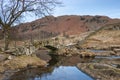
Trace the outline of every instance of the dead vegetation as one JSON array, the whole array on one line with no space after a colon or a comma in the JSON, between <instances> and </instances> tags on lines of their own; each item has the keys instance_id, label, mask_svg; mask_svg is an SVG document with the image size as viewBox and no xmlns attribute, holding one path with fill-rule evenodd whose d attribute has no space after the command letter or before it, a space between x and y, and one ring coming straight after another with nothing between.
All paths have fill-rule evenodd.
<instances>
[{"instance_id":1,"label":"dead vegetation","mask_svg":"<svg viewBox=\"0 0 120 80\"><path fill-rule=\"evenodd\" d=\"M22 56L16 57L10 60L5 60L4 62L0 63L0 72L3 72L7 70L14 70L23 69L29 67L41 67L47 65L47 63L39 58L35 56L28 56L24 55Z\"/></svg>"}]
</instances>

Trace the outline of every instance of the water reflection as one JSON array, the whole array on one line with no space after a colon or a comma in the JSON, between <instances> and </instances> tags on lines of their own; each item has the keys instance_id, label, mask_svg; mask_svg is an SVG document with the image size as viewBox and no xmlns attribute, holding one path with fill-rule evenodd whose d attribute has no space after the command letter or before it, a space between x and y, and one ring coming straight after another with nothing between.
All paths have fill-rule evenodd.
<instances>
[{"instance_id":1,"label":"water reflection","mask_svg":"<svg viewBox=\"0 0 120 80\"><path fill-rule=\"evenodd\" d=\"M11 76L8 80L35 80L35 78L40 77L42 77L42 75L51 74L54 69L54 67L50 67L48 68L39 68L29 69L21 71L18 72Z\"/></svg>"},{"instance_id":2,"label":"water reflection","mask_svg":"<svg viewBox=\"0 0 120 80\"><path fill-rule=\"evenodd\" d=\"M82 62L86 62L86 61L88 62L92 60L90 59L83 59L78 56L66 57L62 57L58 56L60 57L54 55L52 55L51 54L52 58L49 62L49 66L45 68L40 68L30 69L22 71L20 71L16 73L8 79L11 80L94 80L91 77L82 72L77 68L75 66L76 64Z\"/></svg>"},{"instance_id":3,"label":"water reflection","mask_svg":"<svg viewBox=\"0 0 120 80\"><path fill-rule=\"evenodd\" d=\"M120 56L96 56L95 58L107 59L120 59Z\"/></svg>"},{"instance_id":4,"label":"water reflection","mask_svg":"<svg viewBox=\"0 0 120 80\"><path fill-rule=\"evenodd\" d=\"M77 67L71 66L61 66L57 68L55 68L52 72L52 73L43 74L39 77L36 77L32 80L94 80L92 78L87 75L76 68Z\"/></svg>"},{"instance_id":5,"label":"water reflection","mask_svg":"<svg viewBox=\"0 0 120 80\"><path fill-rule=\"evenodd\" d=\"M43 69L34 69L30 70L22 71L18 73L12 77L10 77L12 78L8 80L94 80L86 74L84 73L74 66L60 66L58 67L53 68L55 69L49 70L47 72Z\"/></svg>"}]
</instances>

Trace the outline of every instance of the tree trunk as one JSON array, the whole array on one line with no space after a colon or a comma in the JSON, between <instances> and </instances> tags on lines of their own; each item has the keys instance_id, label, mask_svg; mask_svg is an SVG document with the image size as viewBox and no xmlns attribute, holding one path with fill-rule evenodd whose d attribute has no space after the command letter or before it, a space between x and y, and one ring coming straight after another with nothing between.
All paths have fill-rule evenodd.
<instances>
[{"instance_id":1,"label":"tree trunk","mask_svg":"<svg viewBox=\"0 0 120 80\"><path fill-rule=\"evenodd\" d=\"M4 50L8 50L10 39L9 40L10 34L10 26L9 25L5 25L3 29L4 37L5 46L4 44Z\"/></svg>"},{"instance_id":2,"label":"tree trunk","mask_svg":"<svg viewBox=\"0 0 120 80\"><path fill-rule=\"evenodd\" d=\"M5 42L5 45L4 50L8 50L9 43L8 36L6 34L4 38Z\"/></svg>"}]
</instances>

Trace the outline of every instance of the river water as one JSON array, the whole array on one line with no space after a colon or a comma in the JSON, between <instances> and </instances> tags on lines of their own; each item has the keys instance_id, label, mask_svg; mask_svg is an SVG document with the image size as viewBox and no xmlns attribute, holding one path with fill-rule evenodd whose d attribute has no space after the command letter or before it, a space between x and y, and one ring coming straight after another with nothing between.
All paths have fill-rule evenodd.
<instances>
[{"instance_id":1,"label":"river water","mask_svg":"<svg viewBox=\"0 0 120 80\"><path fill-rule=\"evenodd\" d=\"M52 58L49 63L49 64L50 65L45 68L41 68L29 69L22 71L20 71L16 73L9 78L9 80L95 80L87 74L83 72L76 67L76 64L82 61L79 56L68 57L66 58L67 57L62 58L54 56L52 56ZM85 60L88 61L90 60ZM85 61L84 59L83 61Z\"/></svg>"},{"instance_id":2,"label":"river water","mask_svg":"<svg viewBox=\"0 0 120 80\"><path fill-rule=\"evenodd\" d=\"M34 78L34 80L93 80L93 79L78 69L77 67L73 66L61 66L54 68L55 69L51 72L53 73L47 73L43 74L40 76Z\"/></svg>"},{"instance_id":3,"label":"river water","mask_svg":"<svg viewBox=\"0 0 120 80\"><path fill-rule=\"evenodd\" d=\"M80 63L85 63L94 62L105 59L120 59L120 56L97 56L93 59L94 58L80 58L80 56L64 57L57 56L53 55L51 55L52 59L49 61L49 65L47 67L41 68L36 68L28 69L17 72L8 79L6 80L96 80L94 79L89 75L84 72L83 72L76 67L77 64ZM100 52L102 52L101 50Z\"/></svg>"}]
</instances>

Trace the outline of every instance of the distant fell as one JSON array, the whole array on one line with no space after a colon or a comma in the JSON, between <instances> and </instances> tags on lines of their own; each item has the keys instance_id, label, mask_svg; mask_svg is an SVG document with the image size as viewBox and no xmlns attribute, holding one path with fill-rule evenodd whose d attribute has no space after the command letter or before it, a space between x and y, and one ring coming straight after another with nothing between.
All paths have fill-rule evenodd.
<instances>
[{"instance_id":1,"label":"distant fell","mask_svg":"<svg viewBox=\"0 0 120 80\"><path fill-rule=\"evenodd\" d=\"M27 38L26 39L30 37L30 36L40 38L45 38L50 36L63 35L73 35L80 34L85 32L97 30L99 28L107 24L112 24L120 22L120 19L113 19L106 16L93 16L87 15L83 16L73 15L65 15L63 16L57 16L59 17L50 16L44 17L31 22L19 24L15 29L16 32L18 33L19 37L23 38Z\"/></svg>"}]
</instances>

